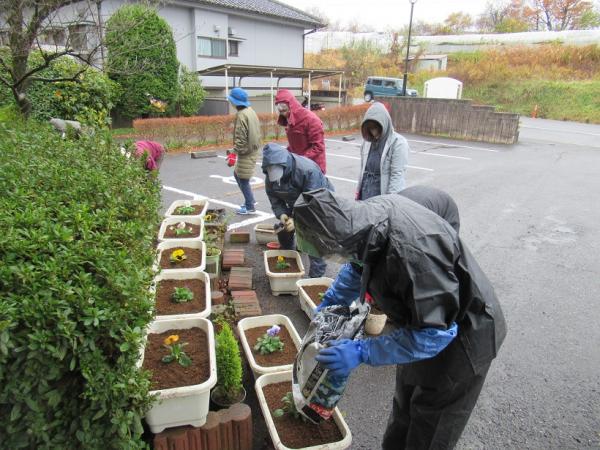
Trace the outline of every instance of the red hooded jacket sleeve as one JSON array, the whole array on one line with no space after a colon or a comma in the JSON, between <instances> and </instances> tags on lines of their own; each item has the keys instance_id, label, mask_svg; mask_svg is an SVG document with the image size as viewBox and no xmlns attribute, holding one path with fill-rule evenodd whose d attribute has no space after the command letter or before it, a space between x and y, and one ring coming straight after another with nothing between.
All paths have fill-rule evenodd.
<instances>
[{"instance_id":1,"label":"red hooded jacket sleeve","mask_svg":"<svg viewBox=\"0 0 600 450\"><path fill-rule=\"evenodd\" d=\"M277 92L275 103L285 103L289 106L290 113L288 119L279 115L278 124L286 127L286 132L288 140L288 150L293 153L306 157L312 160L320 167L322 172L326 174L326 164L324 134L323 126L322 122L318 116L301 105L289 90L284 89Z\"/></svg>"}]
</instances>

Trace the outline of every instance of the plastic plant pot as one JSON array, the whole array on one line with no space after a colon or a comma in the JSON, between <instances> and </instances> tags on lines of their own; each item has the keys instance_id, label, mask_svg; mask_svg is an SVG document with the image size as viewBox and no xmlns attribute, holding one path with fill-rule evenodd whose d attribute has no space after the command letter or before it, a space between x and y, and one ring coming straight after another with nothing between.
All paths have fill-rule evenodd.
<instances>
[{"instance_id":1,"label":"plastic plant pot","mask_svg":"<svg viewBox=\"0 0 600 450\"><path fill-rule=\"evenodd\" d=\"M301 279L296 282L296 284L299 290L299 300L301 309L306 313L310 320L313 318L316 305L312 300L308 294L304 290L304 286L313 286L324 285L328 287L332 284L334 280L328 277L320 277L318 278Z\"/></svg>"},{"instance_id":2,"label":"plastic plant pot","mask_svg":"<svg viewBox=\"0 0 600 450\"><path fill-rule=\"evenodd\" d=\"M150 395L157 394L157 400L146 414L145 418L152 432L156 434L167 428L189 425L196 427L202 426L206 421L210 400L210 391L217 381L215 348L214 331L212 323L205 318L186 318L182 319L155 321L149 325L148 333L162 333L169 330L175 330L188 329L197 327L203 330L207 335L210 371L209 378L200 384L150 391ZM141 349L141 353L138 362L138 368L143 365L145 343Z\"/></svg>"},{"instance_id":3,"label":"plastic plant pot","mask_svg":"<svg viewBox=\"0 0 600 450\"><path fill-rule=\"evenodd\" d=\"M245 354L255 377L258 377L263 374L291 370L294 364L271 366L263 366L257 363L252 352L253 343L249 342L246 336L246 330L254 328L263 327L266 329L274 325L286 328L291 336L297 350L300 349L302 340L296 330L293 324L287 316L279 314L268 315L249 317L240 320L237 325L241 343Z\"/></svg>"},{"instance_id":4,"label":"plastic plant pot","mask_svg":"<svg viewBox=\"0 0 600 450\"><path fill-rule=\"evenodd\" d=\"M175 271L188 272L198 270L198 269L204 271L206 266L206 246L203 241L196 239L169 239L158 244L157 249L158 254L155 263L155 270L160 270L163 272L170 271L168 272ZM160 268L160 263L163 252L169 252L177 248L185 248L199 249L201 253L201 261L199 265L195 267L185 268L181 268L175 265L175 266L167 268Z\"/></svg>"},{"instance_id":5,"label":"plastic plant pot","mask_svg":"<svg viewBox=\"0 0 600 450\"><path fill-rule=\"evenodd\" d=\"M175 217L181 220L194 217L199 218L203 218L206 214L209 204L208 200L195 199L193 200L177 200L172 203L166 211L165 216L167 218ZM189 201L191 206L199 206L202 208L199 213L195 214L186 214L184 215L175 213L178 207L184 206Z\"/></svg>"},{"instance_id":6,"label":"plastic plant pot","mask_svg":"<svg viewBox=\"0 0 600 450\"><path fill-rule=\"evenodd\" d=\"M204 221L201 217L193 216L190 217L186 216L179 216L177 217L171 217L165 218L162 222L159 230L158 237L159 242L168 241L174 239L188 239L203 240L204 236ZM189 237L185 235L181 235L175 238L165 238L165 234L169 226L175 226L181 222L186 222L191 224L200 226L200 232L199 236Z\"/></svg>"},{"instance_id":7,"label":"plastic plant pot","mask_svg":"<svg viewBox=\"0 0 600 450\"><path fill-rule=\"evenodd\" d=\"M383 330L385 326L387 319L387 315L380 311L376 309L376 313L373 313L373 308L370 313L369 313L365 322L365 332L370 335L379 335Z\"/></svg>"},{"instance_id":8,"label":"plastic plant pot","mask_svg":"<svg viewBox=\"0 0 600 450\"><path fill-rule=\"evenodd\" d=\"M273 225L269 224L257 224L254 228L255 239L258 244L266 245L272 242L276 241L276 234L273 228Z\"/></svg>"},{"instance_id":9,"label":"plastic plant pot","mask_svg":"<svg viewBox=\"0 0 600 450\"><path fill-rule=\"evenodd\" d=\"M304 276L305 272L299 253L293 250L268 250L264 252L264 257L265 271L269 279L272 294L276 296L283 294L288 294L297 295L298 289L296 282ZM281 273L270 272L268 262L268 258L276 257L281 256L295 259L299 269L299 272Z\"/></svg>"},{"instance_id":10,"label":"plastic plant pot","mask_svg":"<svg viewBox=\"0 0 600 450\"><path fill-rule=\"evenodd\" d=\"M163 315L157 315L155 318L156 321L169 320L174 320L188 318L207 318L211 312L211 304L210 281L208 274L198 269L187 272L170 270L158 274L155 278L155 283L150 290L154 293L159 282L165 280L184 280L199 279L204 283L205 293L205 307L203 311L196 313L187 313Z\"/></svg>"},{"instance_id":11,"label":"plastic plant pot","mask_svg":"<svg viewBox=\"0 0 600 450\"><path fill-rule=\"evenodd\" d=\"M276 250L280 249L280 245L279 242L275 241L271 241L273 242L269 242L266 244L267 248L272 250Z\"/></svg>"},{"instance_id":12,"label":"plastic plant pot","mask_svg":"<svg viewBox=\"0 0 600 450\"><path fill-rule=\"evenodd\" d=\"M268 385L283 382L289 382L291 391L292 371L284 371L265 374L259 377L255 383L255 387L260 407L264 417L271 439L276 450L291 450L282 443L278 433L270 410L263 392L263 388ZM307 447L302 450L341 450L349 448L352 442L352 437L350 429L344 420L338 408L335 408L333 416L330 420L334 420L338 427L343 437L340 441Z\"/></svg>"}]
</instances>

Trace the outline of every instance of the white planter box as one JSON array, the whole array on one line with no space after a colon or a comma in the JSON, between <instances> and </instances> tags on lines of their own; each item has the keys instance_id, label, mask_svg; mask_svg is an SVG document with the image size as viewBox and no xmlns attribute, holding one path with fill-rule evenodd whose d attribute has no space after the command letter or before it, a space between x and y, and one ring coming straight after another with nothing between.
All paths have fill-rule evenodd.
<instances>
[{"instance_id":1,"label":"white planter box","mask_svg":"<svg viewBox=\"0 0 600 450\"><path fill-rule=\"evenodd\" d=\"M287 316L279 314L267 315L244 318L238 322L238 329L241 342L247 359L253 372L255 377L257 377L263 374L284 371L292 369L293 364L274 366L261 366L255 361L252 349L255 343L249 342L246 336L245 331L253 328L264 327L265 331L273 325L276 325L287 328L295 345L297 351L300 349L302 340L298 334L293 324Z\"/></svg>"},{"instance_id":2,"label":"white planter box","mask_svg":"<svg viewBox=\"0 0 600 450\"><path fill-rule=\"evenodd\" d=\"M200 384L160 390L150 391L151 395L158 394L157 401L146 414L145 419L153 433L159 433L166 428L188 425L196 427L202 426L206 421L206 417L208 412L210 391L217 381L214 333L213 326L211 322L203 318L183 318L185 319L156 321L150 323L148 334L162 333L168 330L179 330L197 327L202 329L207 335L210 367L210 375L207 381ZM144 346L141 350L141 356L138 362L138 367L142 367L144 355Z\"/></svg>"},{"instance_id":3,"label":"white planter box","mask_svg":"<svg viewBox=\"0 0 600 450\"><path fill-rule=\"evenodd\" d=\"M295 283L304 276L305 272L299 253L293 250L268 250L264 252L264 257L265 271L269 279L270 285L273 295L277 296L281 294L288 294L297 295L298 288ZM268 262L268 258L282 256L290 258L295 258L297 262L300 271L293 273L274 273L269 270Z\"/></svg>"},{"instance_id":4,"label":"white planter box","mask_svg":"<svg viewBox=\"0 0 600 450\"><path fill-rule=\"evenodd\" d=\"M257 224L254 228L255 239L258 244L262 244L264 245L270 242L277 241L277 235L274 230L272 224Z\"/></svg>"},{"instance_id":5,"label":"white planter box","mask_svg":"<svg viewBox=\"0 0 600 450\"><path fill-rule=\"evenodd\" d=\"M256 380L255 387L260 406L274 446L278 450L289 450L289 448L283 445L275 427L271 412L265 398L263 391L263 387L281 382L290 382L290 392L291 390L292 371L286 371L267 374L261 376ZM341 441L303 448L303 450L340 450L349 448L352 442L352 435L338 408L334 408L333 419L337 425L343 437Z\"/></svg>"},{"instance_id":6,"label":"white planter box","mask_svg":"<svg viewBox=\"0 0 600 450\"><path fill-rule=\"evenodd\" d=\"M157 315L155 318L156 321L169 320L174 320L188 318L205 318L209 316L211 312L211 293L210 279L208 274L199 269L195 269L188 272L171 270L160 273L154 279L155 283L151 289L154 294L158 283L163 280L182 280L199 279L205 284L205 308L203 311L196 313L188 313L165 315Z\"/></svg>"},{"instance_id":7,"label":"white planter box","mask_svg":"<svg viewBox=\"0 0 600 450\"><path fill-rule=\"evenodd\" d=\"M175 217L180 219L185 218L190 218L194 217L198 218L202 218L204 217L209 206L208 200L193 199L195 200L177 200L172 203L167 210L165 214L165 218ZM175 212L178 207L185 205L189 201L192 206L202 206L202 209L199 214L185 215L177 215Z\"/></svg>"},{"instance_id":8,"label":"white planter box","mask_svg":"<svg viewBox=\"0 0 600 450\"><path fill-rule=\"evenodd\" d=\"M169 239L158 244L157 249L158 255L155 264L155 271L161 270L163 272L174 272L176 271L189 273L198 270L204 271L206 264L206 246L203 241L196 239ZM160 262L163 252L170 252L174 249L184 247L196 249L201 249L202 261L199 266L188 268L178 268L177 266L173 266L173 268L160 268Z\"/></svg>"},{"instance_id":9,"label":"white planter box","mask_svg":"<svg viewBox=\"0 0 600 450\"><path fill-rule=\"evenodd\" d=\"M299 290L299 297L300 305L301 309L305 312L310 319L312 319L314 315L315 304L303 288L305 286L326 285L328 287L332 284L334 280L328 277L320 277L318 278L301 279L296 282L296 284Z\"/></svg>"},{"instance_id":10,"label":"white planter box","mask_svg":"<svg viewBox=\"0 0 600 450\"><path fill-rule=\"evenodd\" d=\"M165 218L162 222L159 231L158 238L159 242L168 241L175 239L199 240L203 240L204 234L204 221L201 217L193 216L188 218L187 216L181 216L179 217L173 217ZM176 226L179 222L186 222L191 224L200 226L200 232L199 236L193 237L187 237L183 235L173 238L166 238L164 237L168 227L172 226Z\"/></svg>"}]
</instances>

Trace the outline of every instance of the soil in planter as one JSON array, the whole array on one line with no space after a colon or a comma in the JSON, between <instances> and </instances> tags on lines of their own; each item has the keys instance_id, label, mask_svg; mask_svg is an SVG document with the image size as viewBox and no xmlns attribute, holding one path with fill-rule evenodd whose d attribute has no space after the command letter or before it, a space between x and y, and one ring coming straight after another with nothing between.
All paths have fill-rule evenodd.
<instances>
[{"instance_id":1,"label":"soil in planter","mask_svg":"<svg viewBox=\"0 0 600 450\"><path fill-rule=\"evenodd\" d=\"M191 232L182 234L177 234L176 231L177 224L167 226L164 234L164 238L177 238L181 239L190 238L197 238L200 234L200 225L197 225L186 222L186 229Z\"/></svg>"},{"instance_id":2,"label":"soil in planter","mask_svg":"<svg viewBox=\"0 0 600 450\"><path fill-rule=\"evenodd\" d=\"M192 208L194 208L194 211L190 213L184 213L180 212L180 207L175 208L173 215L190 215L188 216L195 215L199 215L202 211L204 207L204 205L191 205Z\"/></svg>"},{"instance_id":3,"label":"soil in planter","mask_svg":"<svg viewBox=\"0 0 600 450\"><path fill-rule=\"evenodd\" d=\"M184 280L161 280L158 284L156 294L156 315L166 315L188 313L201 313L206 307L206 295L204 282L198 279L188 279ZM176 287L181 288L187 288L191 290L193 294L193 298L190 302L177 303L172 301L172 295Z\"/></svg>"},{"instance_id":4,"label":"soil in planter","mask_svg":"<svg viewBox=\"0 0 600 450\"><path fill-rule=\"evenodd\" d=\"M317 307L322 301L322 297L319 296L320 293L324 294L327 290L329 286L323 285L312 285L308 286L302 286L302 288L310 298Z\"/></svg>"},{"instance_id":5,"label":"soil in planter","mask_svg":"<svg viewBox=\"0 0 600 450\"><path fill-rule=\"evenodd\" d=\"M293 340L289 332L285 326L281 326L281 330L279 334L280 339L285 346L281 352L277 351L270 354L263 355L258 351L253 348L256 345L258 338L263 336L270 327L268 326L262 326L260 327L246 329L244 333L249 344L254 358L257 364L266 367L293 364L297 354L297 350Z\"/></svg>"},{"instance_id":6,"label":"soil in planter","mask_svg":"<svg viewBox=\"0 0 600 450\"><path fill-rule=\"evenodd\" d=\"M201 249L196 248L182 247L175 247L177 248L163 249L160 262L160 267L164 269L175 269L192 268L199 267L202 263L202 256ZM187 259L180 262L174 263L170 262L170 257L171 253L179 248L184 250Z\"/></svg>"},{"instance_id":7,"label":"soil in planter","mask_svg":"<svg viewBox=\"0 0 600 450\"><path fill-rule=\"evenodd\" d=\"M322 422L318 425L297 419L288 414L285 414L280 418L272 417L279 436L283 444L287 447L297 449L341 441L343 436L333 418ZM270 384L262 388L268 406L271 413L276 409L281 408L283 405L281 400L287 393L292 391L292 387L291 382L279 382L281 383Z\"/></svg>"},{"instance_id":8,"label":"soil in planter","mask_svg":"<svg viewBox=\"0 0 600 450\"><path fill-rule=\"evenodd\" d=\"M285 261L290 266L284 269L280 269L276 268L277 261L277 257L270 257L267 258L269 269L272 273L296 273L300 272L300 270L296 258L284 257Z\"/></svg>"},{"instance_id":9,"label":"soil in planter","mask_svg":"<svg viewBox=\"0 0 600 450\"><path fill-rule=\"evenodd\" d=\"M183 330L170 330L159 334L149 333L144 355L143 368L152 372L151 385L151 390L163 389L200 384L209 379L210 371L208 341L206 333L199 327ZM161 362L162 357L168 355L169 351L163 346L164 339L171 335L179 335L179 343L189 343L183 349L192 360L192 364L188 367L184 367L175 361L168 364Z\"/></svg>"}]
</instances>

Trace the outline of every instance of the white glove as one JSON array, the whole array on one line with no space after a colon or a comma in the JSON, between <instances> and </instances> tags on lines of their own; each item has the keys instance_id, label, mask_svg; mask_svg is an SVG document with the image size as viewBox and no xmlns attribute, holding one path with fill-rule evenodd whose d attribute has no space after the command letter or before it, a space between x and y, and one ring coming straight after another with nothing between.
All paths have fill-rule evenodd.
<instances>
[{"instance_id":1,"label":"white glove","mask_svg":"<svg viewBox=\"0 0 600 450\"><path fill-rule=\"evenodd\" d=\"M288 218L284 225L285 225L285 230L290 233L294 231L295 229L294 222L293 218Z\"/></svg>"}]
</instances>

